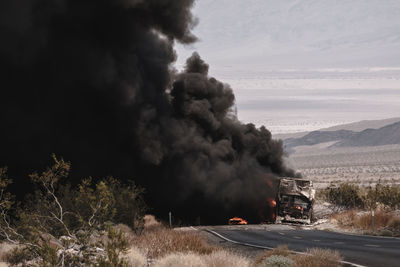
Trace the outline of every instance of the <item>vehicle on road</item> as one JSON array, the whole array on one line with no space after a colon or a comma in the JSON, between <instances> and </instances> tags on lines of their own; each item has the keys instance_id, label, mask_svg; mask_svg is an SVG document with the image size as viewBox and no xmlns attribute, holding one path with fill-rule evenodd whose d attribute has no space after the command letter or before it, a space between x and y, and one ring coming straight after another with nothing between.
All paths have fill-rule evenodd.
<instances>
[{"instance_id":1,"label":"vehicle on road","mask_svg":"<svg viewBox=\"0 0 400 267\"><path fill-rule=\"evenodd\" d=\"M315 190L312 181L304 179L296 178L281 178L279 184L276 205L277 222L284 221L288 221L304 223L310 223L314 221L313 207L315 195Z\"/></svg>"}]
</instances>

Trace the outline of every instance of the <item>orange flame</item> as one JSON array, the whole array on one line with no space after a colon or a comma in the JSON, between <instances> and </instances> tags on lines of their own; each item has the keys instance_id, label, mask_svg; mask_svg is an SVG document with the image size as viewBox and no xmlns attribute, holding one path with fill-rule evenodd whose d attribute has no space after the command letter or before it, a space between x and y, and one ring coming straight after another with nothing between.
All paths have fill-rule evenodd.
<instances>
[{"instance_id":1,"label":"orange flame","mask_svg":"<svg viewBox=\"0 0 400 267\"><path fill-rule=\"evenodd\" d=\"M229 222L230 225L247 225L248 223L247 221L241 218L237 217L234 217L230 219Z\"/></svg>"},{"instance_id":2,"label":"orange flame","mask_svg":"<svg viewBox=\"0 0 400 267\"><path fill-rule=\"evenodd\" d=\"M277 204L275 199L271 198L269 198L268 201L269 206L272 207L276 207Z\"/></svg>"}]
</instances>

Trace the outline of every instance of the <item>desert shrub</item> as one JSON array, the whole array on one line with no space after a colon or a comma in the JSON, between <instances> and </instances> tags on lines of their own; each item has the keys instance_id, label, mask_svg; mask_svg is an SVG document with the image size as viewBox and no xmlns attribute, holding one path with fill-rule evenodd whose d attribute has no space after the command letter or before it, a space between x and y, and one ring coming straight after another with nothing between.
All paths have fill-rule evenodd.
<instances>
[{"instance_id":1,"label":"desert shrub","mask_svg":"<svg viewBox=\"0 0 400 267\"><path fill-rule=\"evenodd\" d=\"M383 186L380 183L376 185L377 196L376 197L378 202L382 203L384 205L389 208L393 210L399 209L400 207L400 186L398 185L387 185Z\"/></svg>"},{"instance_id":2,"label":"desert shrub","mask_svg":"<svg viewBox=\"0 0 400 267\"><path fill-rule=\"evenodd\" d=\"M108 187L111 191L115 200L115 206L114 204L115 212L114 221L120 223L128 225L132 229L136 232L140 232L144 226L144 214L146 210L146 206L144 202L143 197L144 189L136 186L132 181L127 183L123 184L119 181L109 176L106 181Z\"/></svg>"},{"instance_id":3,"label":"desert shrub","mask_svg":"<svg viewBox=\"0 0 400 267\"><path fill-rule=\"evenodd\" d=\"M230 266L231 267L246 267L250 266L250 263L248 259L244 257L225 250L218 250L220 251L215 251L208 255L203 257L207 266L220 267Z\"/></svg>"},{"instance_id":4,"label":"desert shrub","mask_svg":"<svg viewBox=\"0 0 400 267\"><path fill-rule=\"evenodd\" d=\"M282 256L286 257L292 254L286 245L282 245L270 250L267 251L261 255L255 260L255 264L256 266L265 260L265 259L274 255Z\"/></svg>"},{"instance_id":5,"label":"desert shrub","mask_svg":"<svg viewBox=\"0 0 400 267\"><path fill-rule=\"evenodd\" d=\"M127 266L123 256L128 250L128 240L120 231L110 226L113 221L120 220L131 223L132 226L138 226L137 221L143 221L143 204L140 198L141 191L132 184L125 187L113 178L108 178L94 183L90 178L82 181L75 189L65 183L70 171L71 164L53 156L54 164L41 173L34 173L30 175L32 182L37 186L37 190L26 201L25 205L17 206L12 195L7 192L7 187L11 182L6 173L6 169L0 169L0 227L0 237L20 246L14 250L8 259L11 264L24 264L50 266L66 265L83 266L97 264L103 266ZM137 203L122 205L117 204L117 201L137 201ZM126 215L127 210L121 211L129 206L134 215Z\"/></svg>"},{"instance_id":6,"label":"desert shrub","mask_svg":"<svg viewBox=\"0 0 400 267\"><path fill-rule=\"evenodd\" d=\"M178 266L183 267L206 267L208 266L205 262L201 256L195 253L173 253L175 254L170 254L163 257L157 260L152 266L157 267L174 267Z\"/></svg>"},{"instance_id":7,"label":"desert shrub","mask_svg":"<svg viewBox=\"0 0 400 267\"><path fill-rule=\"evenodd\" d=\"M332 187L317 191L317 197L336 205L347 209L358 208L375 209L378 205L380 203L389 209L394 210L398 209L400 206L400 186L396 185L383 185L379 182L374 187L362 188L356 185L347 183L342 184L338 187Z\"/></svg>"},{"instance_id":8,"label":"desert shrub","mask_svg":"<svg viewBox=\"0 0 400 267\"><path fill-rule=\"evenodd\" d=\"M125 255L125 259L128 264L128 266L133 267L143 267L147 266L147 258L144 254L139 248L135 247L130 247L126 254Z\"/></svg>"},{"instance_id":9,"label":"desert shrub","mask_svg":"<svg viewBox=\"0 0 400 267\"><path fill-rule=\"evenodd\" d=\"M157 258L168 254L182 252L194 252L200 254L209 254L218 248L209 245L203 237L196 233L190 232L186 232L169 229L163 227L159 227L152 230L146 231L134 238L133 242L140 248L144 249L147 253L148 257L153 258Z\"/></svg>"},{"instance_id":10,"label":"desert shrub","mask_svg":"<svg viewBox=\"0 0 400 267\"><path fill-rule=\"evenodd\" d=\"M107 232L107 240L102 246L105 250L105 256L99 259L99 267L128 267L128 262L124 256L126 255L128 251L129 243L123 232L120 230L112 227L108 227Z\"/></svg>"},{"instance_id":11,"label":"desert shrub","mask_svg":"<svg viewBox=\"0 0 400 267\"><path fill-rule=\"evenodd\" d=\"M280 255L272 255L272 256L265 258L262 262L257 265L259 267L289 267L294 266L294 262L291 258Z\"/></svg>"},{"instance_id":12,"label":"desert shrub","mask_svg":"<svg viewBox=\"0 0 400 267\"><path fill-rule=\"evenodd\" d=\"M309 250L308 249L308 254L301 254L296 256L295 261L295 266L298 267L335 267L342 266L342 262L341 264L342 259L339 253L336 251L329 250L325 249L314 248Z\"/></svg>"},{"instance_id":13,"label":"desert shrub","mask_svg":"<svg viewBox=\"0 0 400 267\"><path fill-rule=\"evenodd\" d=\"M325 189L322 194L325 195L325 199L333 204L343 207L347 209L354 208L361 208L365 205L360 195L360 190L358 186L351 184L347 183L343 183L338 187L333 187Z\"/></svg>"}]
</instances>

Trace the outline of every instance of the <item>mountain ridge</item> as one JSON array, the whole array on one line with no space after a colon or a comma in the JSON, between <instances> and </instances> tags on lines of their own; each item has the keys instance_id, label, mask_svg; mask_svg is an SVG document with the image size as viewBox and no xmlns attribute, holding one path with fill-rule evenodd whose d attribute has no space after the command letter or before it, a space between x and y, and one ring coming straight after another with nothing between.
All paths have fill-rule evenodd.
<instances>
[{"instance_id":1,"label":"mountain ridge","mask_svg":"<svg viewBox=\"0 0 400 267\"><path fill-rule=\"evenodd\" d=\"M400 144L400 121L375 129L369 128L359 132L346 130L326 131L313 131L299 138L290 138L283 140L285 149L289 153L295 152L295 147L302 146L310 146L329 142L336 141L327 148L348 147L379 146L396 144Z\"/></svg>"}]
</instances>

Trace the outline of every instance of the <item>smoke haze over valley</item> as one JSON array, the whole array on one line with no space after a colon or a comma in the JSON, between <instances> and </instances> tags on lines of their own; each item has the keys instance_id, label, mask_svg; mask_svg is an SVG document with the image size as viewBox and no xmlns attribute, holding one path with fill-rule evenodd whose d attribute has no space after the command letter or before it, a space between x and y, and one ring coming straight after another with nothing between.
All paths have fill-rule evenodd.
<instances>
[{"instance_id":1,"label":"smoke haze over valley","mask_svg":"<svg viewBox=\"0 0 400 267\"><path fill-rule=\"evenodd\" d=\"M199 51L211 66L210 73L216 75L231 85L236 95L239 120L267 126L274 134L315 130L341 124L371 119L382 119L400 116L398 103L400 103L400 32L400 2L393 0L366 0L344 1L333 0L305 1L276 1L270 0L232 1L224 0L218 1L205 0L197 2L193 12L200 20L194 32L199 39L197 43L187 46L178 46L178 65L182 65L186 56L194 50Z\"/></svg>"}]
</instances>

